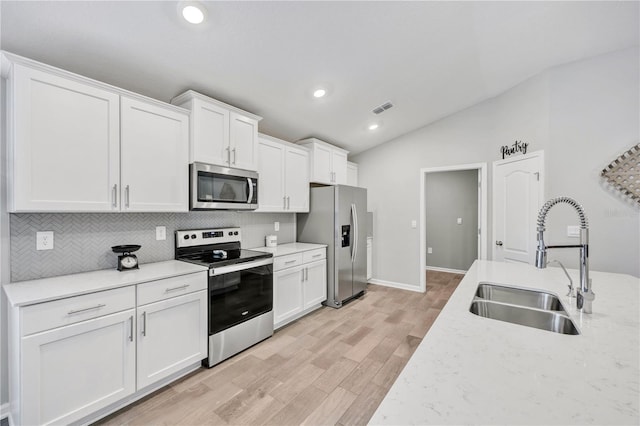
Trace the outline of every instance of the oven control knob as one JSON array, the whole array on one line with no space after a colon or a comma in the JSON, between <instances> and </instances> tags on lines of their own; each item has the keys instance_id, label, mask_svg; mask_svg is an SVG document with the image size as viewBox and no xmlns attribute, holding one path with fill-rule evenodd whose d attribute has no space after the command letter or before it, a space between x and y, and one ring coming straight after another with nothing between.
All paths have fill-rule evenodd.
<instances>
[{"instance_id":1,"label":"oven control knob","mask_svg":"<svg viewBox=\"0 0 640 426\"><path fill-rule=\"evenodd\" d=\"M196 239L197 238L196 234L192 234L191 237L192 239Z\"/></svg>"},{"instance_id":2,"label":"oven control knob","mask_svg":"<svg viewBox=\"0 0 640 426\"><path fill-rule=\"evenodd\" d=\"M234 235L238 235L238 231L234 231Z\"/></svg>"},{"instance_id":3,"label":"oven control knob","mask_svg":"<svg viewBox=\"0 0 640 426\"><path fill-rule=\"evenodd\" d=\"M184 235L184 237L183 237L185 240L190 238L189 235Z\"/></svg>"},{"instance_id":4,"label":"oven control knob","mask_svg":"<svg viewBox=\"0 0 640 426\"><path fill-rule=\"evenodd\" d=\"M231 236L233 235L233 232L231 231L229 231L228 235Z\"/></svg>"}]
</instances>

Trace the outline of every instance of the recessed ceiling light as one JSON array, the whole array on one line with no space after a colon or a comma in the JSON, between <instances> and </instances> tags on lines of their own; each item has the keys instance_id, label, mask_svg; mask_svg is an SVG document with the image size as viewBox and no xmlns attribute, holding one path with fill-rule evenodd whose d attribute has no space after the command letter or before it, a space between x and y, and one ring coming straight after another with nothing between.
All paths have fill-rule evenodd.
<instances>
[{"instance_id":1,"label":"recessed ceiling light","mask_svg":"<svg viewBox=\"0 0 640 426\"><path fill-rule=\"evenodd\" d=\"M318 88L320 89L317 89L313 92L313 96L317 98L320 98L325 96L326 94L326 90L322 88Z\"/></svg>"},{"instance_id":2,"label":"recessed ceiling light","mask_svg":"<svg viewBox=\"0 0 640 426\"><path fill-rule=\"evenodd\" d=\"M190 4L185 6L182 10L182 14L185 20L186 20L190 23L195 24L201 24L204 20L204 12L200 5Z\"/></svg>"},{"instance_id":3,"label":"recessed ceiling light","mask_svg":"<svg viewBox=\"0 0 640 426\"><path fill-rule=\"evenodd\" d=\"M372 131L378 129L379 125L377 123L373 123L368 126L368 129Z\"/></svg>"}]
</instances>

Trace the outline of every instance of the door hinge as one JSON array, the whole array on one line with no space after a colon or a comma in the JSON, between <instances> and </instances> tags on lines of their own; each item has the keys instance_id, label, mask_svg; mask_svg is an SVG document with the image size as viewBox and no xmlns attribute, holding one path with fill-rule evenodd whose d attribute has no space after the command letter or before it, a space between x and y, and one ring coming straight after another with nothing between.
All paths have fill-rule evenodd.
<instances>
[{"instance_id":1,"label":"door hinge","mask_svg":"<svg viewBox=\"0 0 640 426\"><path fill-rule=\"evenodd\" d=\"M534 175L536 176L536 180L539 181L540 179L540 174L539 172L535 172Z\"/></svg>"},{"instance_id":2,"label":"door hinge","mask_svg":"<svg viewBox=\"0 0 640 426\"><path fill-rule=\"evenodd\" d=\"M482 229L478 228L478 235L481 235L481 230Z\"/></svg>"}]
</instances>

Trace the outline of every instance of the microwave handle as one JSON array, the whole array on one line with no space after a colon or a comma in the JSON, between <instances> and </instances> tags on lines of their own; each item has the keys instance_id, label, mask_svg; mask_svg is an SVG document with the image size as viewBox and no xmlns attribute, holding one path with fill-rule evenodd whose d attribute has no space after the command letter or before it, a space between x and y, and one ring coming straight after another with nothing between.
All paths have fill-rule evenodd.
<instances>
[{"instance_id":1,"label":"microwave handle","mask_svg":"<svg viewBox=\"0 0 640 426\"><path fill-rule=\"evenodd\" d=\"M247 180L249 191L247 204L251 204L253 197L253 182L251 178L247 178Z\"/></svg>"}]
</instances>

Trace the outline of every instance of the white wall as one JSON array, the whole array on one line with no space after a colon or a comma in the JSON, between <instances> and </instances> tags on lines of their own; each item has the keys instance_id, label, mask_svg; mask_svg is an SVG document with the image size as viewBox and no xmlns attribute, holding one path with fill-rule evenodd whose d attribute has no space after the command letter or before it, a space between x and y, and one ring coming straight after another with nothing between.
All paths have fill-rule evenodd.
<instances>
[{"instance_id":1,"label":"white wall","mask_svg":"<svg viewBox=\"0 0 640 426\"><path fill-rule=\"evenodd\" d=\"M640 210L610 194L600 185L599 172L615 157L638 142L640 109L638 97L639 90L638 49L629 49L555 68L535 76L495 98L488 100L356 156L352 159L358 163L360 184L368 189L369 210L376 214L373 273L375 279L419 287L419 230L411 228L411 221L419 218L419 168L494 161L501 158L499 148L519 140L529 143L529 151L545 150L546 183L545 199L566 194L582 203L590 220L591 243L590 252L591 269L640 275ZM558 206L558 212L551 211L547 242L558 242L562 233L557 229L576 222L573 212L565 212ZM570 267L575 267L571 253L567 253Z\"/></svg>"}]
</instances>

